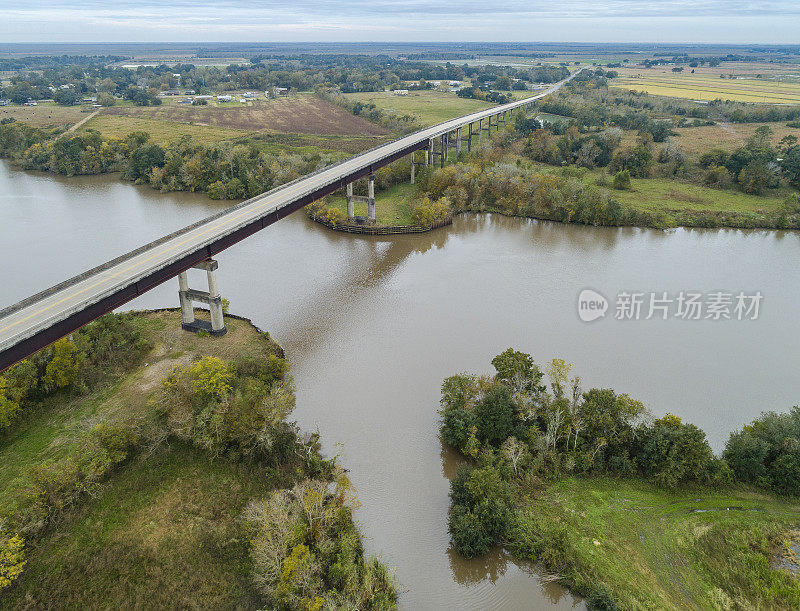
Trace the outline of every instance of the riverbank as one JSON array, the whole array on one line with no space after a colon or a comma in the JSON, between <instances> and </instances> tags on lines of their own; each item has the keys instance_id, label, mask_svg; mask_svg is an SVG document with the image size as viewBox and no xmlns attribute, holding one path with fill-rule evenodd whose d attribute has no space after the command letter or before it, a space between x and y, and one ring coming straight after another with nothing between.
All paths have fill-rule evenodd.
<instances>
[{"instance_id":1,"label":"riverbank","mask_svg":"<svg viewBox=\"0 0 800 611\"><path fill-rule=\"evenodd\" d=\"M559 222L603 226L635 226L662 229L674 227L800 229L800 207L796 194L784 188L761 196L699 185L675 179L651 178L632 179L629 189L611 189L612 178L602 171L570 166L559 168L532 162L522 154L520 142L514 141L509 129L500 135L513 140L501 146L497 136L468 158L463 152L458 163L439 169L433 167L420 170L416 186L406 182L410 170L404 160L378 171L380 185L376 200L377 225L384 227L408 227L408 230L382 230L377 233L412 233L431 226L441 226L446 218L462 212L488 212ZM196 144L189 138L161 147L141 131L122 138L103 138L96 132L53 138L55 133L16 122L0 125L0 154L21 167L70 176L119 172L119 177L163 191L203 192L213 199L239 200L257 195L294 178L316 170L342 157L314 152L297 155L267 147L262 140L225 142L209 146ZM338 195L323 201L324 214L311 214L334 228L347 224L345 197ZM236 172L226 166L229 157L236 157ZM363 203L358 202L356 216L366 216ZM441 210L431 210L430 202L441 203ZM376 233L359 229L355 224L352 233Z\"/></svg>"},{"instance_id":2,"label":"riverbank","mask_svg":"<svg viewBox=\"0 0 800 611\"><path fill-rule=\"evenodd\" d=\"M751 606L755 608L797 608L800 603L800 588L792 571L779 568L786 561L797 570L797 561L789 547L797 544L795 531L800 523L800 506L794 501L784 500L758 491L697 488L666 490L649 482L632 479L596 477L568 477L534 491L523 486L516 487L519 522L508 543L516 556L545 563L553 578L588 597L590 605L599 608L611 601L619 608L731 608Z\"/></svg>"},{"instance_id":3,"label":"riverbank","mask_svg":"<svg viewBox=\"0 0 800 611\"><path fill-rule=\"evenodd\" d=\"M226 316L227 334L220 339L182 332L178 311L164 310L105 317L2 374L5 401L17 400L22 409L0 437L1 546L22 538L25 550L15 561L21 572L11 583L1 583L4 609L51 603L77 607L169 606L258 608L275 604L294 609L344 599L357 608L392 608L397 595L387 568L374 559L366 558L352 516L356 496L341 468L320 456L318 435L305 435L287 418L294 406L294 391L280 347L245 319ZM86 346L105 358L87 367ZM317 513L305 513L303 504L313 497ZM44 377L38 382L31 365L44 369ZM310 524L301 515L315 515Z\"/></svg>"},{"instance_id":4,"label":"riverbank","mask_svg":"<svg viewBox=\"0 0 800 611\"><path fill-rule=\"evenodd\" d=\"M570 376L571 365L557 358L539 367L528 354L509 349L493 358L494 376L460 374L445 378L441 388L440 433L442 441L468 458L451 480L448 528L455 552L470 558L483 557L499 542L521 559L541 564L553 579L585 596L590 608L796 608L799 604L797 534L800 523L800 488L795 450L800 412L796 407L787 413L766 413L730 437L721 455L715 456L702 430L669 413L654 420L641 402L609 389L582 390L580 378Z\"/></svg>"}]
</instances>

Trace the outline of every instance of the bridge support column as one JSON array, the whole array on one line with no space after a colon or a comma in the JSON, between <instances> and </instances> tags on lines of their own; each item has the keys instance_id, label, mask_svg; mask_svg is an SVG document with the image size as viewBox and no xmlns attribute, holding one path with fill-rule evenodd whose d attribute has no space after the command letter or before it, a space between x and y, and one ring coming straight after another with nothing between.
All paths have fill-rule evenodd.
<instances>
[{"instance_id":1,"label":"bridge support column","mask_svg":"<svg viewBox=\"0 0 800 611\"><path fill-rule=\"evenodd\" d=\"M179 295L182 317L182 328L187 331L196 332L204 331L214 336L220 336L225 334L227 330L224 323L224 317L222 309L222 301L215 272L218 268L218 261L209 259L192 266L196 269L201 269L206 271L209 291L191 290L188 285L188 276L186 271L179 274ZM209 307L211 322L195 319L194 313L193 302L207 303Z\"/></svg>"},{"instance_id":2,"label":"bridge support column","mask_svg":"<svg viewBox=\"0 0 800 611\"><path fill-rule=\"evenodd\" d=\"M483 134L484 128L482 122L482 118L480 121L479 119L478 132L478 144L480 147L482 136L482 132Z\"/></svg>"},{"instance_id":3,"label":"bridge support column","mask_svg":"<svg viewBox=\"0 0 800 611\"><path fill-rule=\"evenodd\" d=\"M375 202L374 184L375 178L374 174L370 174L368 181L368 212L369 220L374 223L376 221Z\"/></svg>"},{"instance_id":4,"label":"bridge support column","mask_svg":"<svg viewBox=\"0 0 800 611\"><path fill-rule=\"evenodd\" d=\"M415 181L415 165L416 167L415 158L415 153L417 152L412 152L410 156L411 160L411 165L410 184L414 185Z\"/></svg>"},{"instance_id":5,"label":"bridge support column","mask_svg":"<svg viewBox=\"0 0 800 611\"><path fill-rule=\"evenodd\" d=\"M355 201L353 198L353 182L347 184L346 191L347 215L350 220L353 220L355 216Z\"/></svg>"},{"instance_id":6,"label":"bridge support column","mask_svg":"<svg viewBox=\"0 0 800 611\"><path fill-rule=\"evenodd\" d=\"M425 165L426 167L430 165L430 153L432 150L433 145L432 144L432 140L424 151L424 159Z\"/></svg>"},{"instance_id":7,"label":"bridge support column","mask_svg":"<svg viewBox=\"0 0 800 611\"><path fill-rule=\"evenodd\" d=\"M469 122L468 129L468 134L467 149L468 153L471 152L471 146L473 134L472 125L474 124L470 123Z\"/></svg>"},{"instance_id":8,"label":"bridge support column","mask_svg":"<svg viewBox=\"0 0 800 611\"><path fill-rule=\"evenodd\" d=\"M461 128L459 127L456 132L456 155L457 159L460 154L462 149L461 132Z\"/></svg>"},{"instance_id":9,"label":"bridge support column","mask_svg":"<svg viewBox=\"0 0 800 611\"><path fill-rule=\"evenodd\" d=\"M441 138L440 164L440 168L444 168L446 157L446 139L447 135L442 135Z\"/></svg>"}]
</instances>

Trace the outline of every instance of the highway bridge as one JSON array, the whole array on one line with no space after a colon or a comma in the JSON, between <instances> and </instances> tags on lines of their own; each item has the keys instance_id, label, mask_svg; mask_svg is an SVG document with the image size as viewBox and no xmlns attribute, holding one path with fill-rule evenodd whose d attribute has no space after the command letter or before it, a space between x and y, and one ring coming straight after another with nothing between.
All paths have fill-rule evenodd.
<instances>
[{"instance_id":1,"label":"highway bridge","mask_svg":"<svg viewBox=\"0 0 800 611\"><path fill-rule=\"evenodd\" d=\"M104 314L111 311L171 278L179 277L180 289L179 295L186 329L199 328L204 324L213 333L224 332L219 293L216 287L216 254L314 201L350 185L359 178L370 177L370 215L374 218L373 174L377 169L424 149L426 164L437 160L443 166L451 147L461 149L463 130L468 149L485 131L488 135L515 112L556 91L577 75L580 71L537 95L450 120L389 142L276 188L155 241L10 306L0 310L0 371ZM194 267L206 269L209 281L209 291L189 290L186 271ZM212 324L194 321L192 301L208 302L212 315ZM352 198L348 197L348 213L352 216ZM412 181L414 165L412 156Z\"/></svg>"}]
</instances>

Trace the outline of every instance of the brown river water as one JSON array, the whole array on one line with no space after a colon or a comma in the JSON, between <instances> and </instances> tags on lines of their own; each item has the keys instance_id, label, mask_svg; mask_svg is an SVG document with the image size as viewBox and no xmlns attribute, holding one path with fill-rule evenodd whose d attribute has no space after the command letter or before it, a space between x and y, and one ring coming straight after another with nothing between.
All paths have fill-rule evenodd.
<instances>
[{"instance_id":1,"label":"brown river water","mask_svg":"<svg viewBox=\"0 0 800 611\"><path fill-rule=\"evenodd\" d=\"M462 371L489 372L489 359L509 346L531 353L539 363L558 357L573 364L585 387L610 387L641 399L656 416L669 411L703 428L718 452L730 432L766 410L788 410L800 398L800 334L798 266L800 259L800 234L791 232L679 229L666 232L631 228L591 228L489 216L460 216L452 226L426 234L385 238L357 237L333 232L308 220L301 211L220 254L219 283L233 311L269 331L286 350L297 386L296 419L305 430L320 429L327 454L337 454L350 471L363 505L357 514L368 549L395 567L402 588L401 607L409 609L534 609L583 605L557 585L540 582L536 567L517 563L501 550L475 562L461 559L449 550L446 528L448 481L458 462L437 438L439 385L445 376ZM162 194L108 177L59 178L17 171L0 162L0 252L4 261L0 308L220 209L224 204L193 194ZM683 320L672 315L647 319L650 292L675 296L680 292L763 294L757 320ZM610 300L606 317L586 323L577 316L578 293L589 287ZM128 305L135 308L177 307L176 281L164 284ZM615 310L620 292L645 294L640 320L616 320Z\"/></svg>"}]
</instances>

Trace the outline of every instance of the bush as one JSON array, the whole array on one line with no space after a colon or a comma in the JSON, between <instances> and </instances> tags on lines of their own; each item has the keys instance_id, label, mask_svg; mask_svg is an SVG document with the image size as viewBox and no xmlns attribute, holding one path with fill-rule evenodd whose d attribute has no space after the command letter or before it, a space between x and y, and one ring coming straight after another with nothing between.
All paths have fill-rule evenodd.
<instances>
[{"instance_id":1,"label":"bush","mask_svg":"<svg viewBox=\"0 0 800 611\"><path fill-rule=\"evenodd\" d=\"M772 412L766 413L742 429L731 434L723 453L723 458L729 465L737 480L770 488L782 494L791 495L800 495L800 409L794 407L789 413L779 414Z\"/></svg>"},{"instance_id":2,"label":"bush","mask_svg":"<svg viewBox=\"0 0 800 611\"><path fill-rule=\"evenodd\" d=\"M468 508L462 505L457 505L452 508L448 521L448 528L453 546L458 553L465 557L470 558L481 556L487 553L495 541L491 535L487 533L480 518Z\"/></svg>"},{"instance_id":3,"label":"bush","mask_svg":"<svg viewBox=\"0 0 800 611\"><path fill-rule=\"evenodd\" d=\"M642 445L642 451L636 459L645 475L653 478L658 484L671 488L690 481L706 481L709 477L713 454L703 431L691 424L682 424L679 418L668 414L663 418L655 421L653 426L645 432L645 439Z\"/></svg>"},{"instance_id":4,"label":"bush","mask_svg":"<svg viewBox=\"0 0 800 611\"><path fill-rule=\"evenodd\" d=\"M472 412L462 408L456 408L454 409L444 410L442 414L441 432L442 440L449 446L459 449L464 449L471 434L472 429L475 425L475 417Z\"/></svg>"},{"instance_id":5,"label":"bush","mask_svg":"<svg viewBox=\"0 0 800 611\"><path fill-rule=\"evenodd\" d=\"M631 187L631 179L630 170L624 169L618 172L614 175L613 182L613 188L619 190L629 190Z\"/></svg>"},{"instance_id":6,"label":"bush","mask_svg":"<svg viewBox=\"0 0 800 611\"><path fill-rule=\"evenodd\" d=\"M2 522L0 522L0 592L12 584L19 576L22 572L26 563L25 554L25 543L23 538L18 535L8 534L4 532Z\"/></svg>"}]
</instances>

